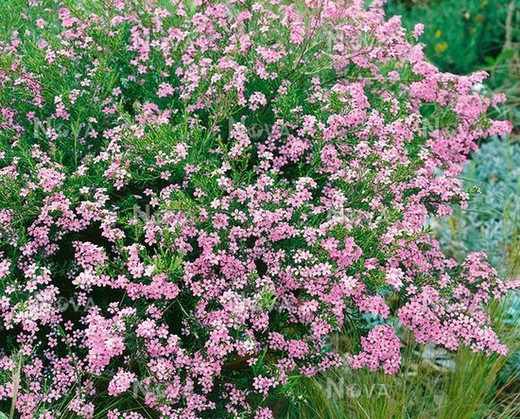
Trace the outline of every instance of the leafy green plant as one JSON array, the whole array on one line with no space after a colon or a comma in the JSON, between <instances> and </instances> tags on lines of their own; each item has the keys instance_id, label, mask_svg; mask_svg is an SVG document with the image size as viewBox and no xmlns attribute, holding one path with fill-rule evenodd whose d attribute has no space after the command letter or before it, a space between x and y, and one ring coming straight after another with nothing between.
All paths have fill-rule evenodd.
<instances>
[{"instance_id":1,"label":"leafy green plant","mask_svg":"<svg viewBox=\"0 0 520 419\"><path fill-rule=\"evenodd\" d=\"M416 23L424 23L425 31L420 40L425 43L427 56L437 65L444 70L457 73L466 74L486 64L486 57L495 57L501 53L505 36L505 23L510 1L506 0L463 0L459 1L437 0L416 3L393 0L388 2L386 10L389 15L402 15L403 25L411 31Z\"/></svg>"},{"instance_id":2,"label":"leafy green plant","mask_svg":"<svg viewBox=\"0 0 520 419\"><path fill-rule=\"evenodd\" d=\"M397 18L385 20L380 1L367 9L361 0L328 2L316 8L304 2L258 1L30 0L8 0L1 3L0 65L0 328L0 409L23 418L243 418L270 419L301 399L302 376L311 377L342 363L361 372L348 374L351 381L371 384L353 391L369 392L366 403L335 402L335 417L349 412L393 416L405 408L412 416L423 408L409 403L408 394L420 395L420 385L407 379L415 370L412 360L400 371L402 342L406 342L405 356L421 362L439 351L415 345L435 343L454 352L463 344L494 359L508 351L486 314L490 304L514 286L498 276L483 253L469 254L461 264L447 257L424 224L428 216L447 216L452 205L466 202L467 195L457 175L480 139L510 132L509 122L493 118L487 110L503 100L480 89L485 73L462 76L441 72L425 60L413 36L405 31ZM393 404L386 385L392 381L377 369L405 377ZM373 392L386 394L373 403Z\"/></svg>"},{"instance_id":3,"label":"leafy green plant","mask_svg":"<svg viewBox=\"0 0 520 419\"><path fill-rule=\"evenodd\" d=\"M519 254L520 245L520 143L514 141L514 137L500 139L496 138L482 145L480 151L472 156L472 160L467 164L461 176L469 187L474 187L478 191L473 194L469 208L462 210L458 208L454 210L454 214L448 218L446 223L436 225L440 239L448 252L456 258L461 258L463 254L480 249L486 251L495 267L504 274L508 272L519 271L519 258L514 256Z\"/></svg>"},{"instance_id":4,"label":"leafy green plant","mask_svg":"<svg viewBox=\"0 0 520 419\"><path fill-rule=\"evenodd\" d=\"M405 340L405 345L402 349L403 367L397 375L391 377L381 372L373 373L367 370L353 371L346 367L329 371L323 377L300 382L307 397L287 401L279 406L279 417L289 419L295 418L308 419L316 418L325 419L348 418L362 419L381 418L437 418L441 419L494 417L513 418L520 414L518 402L518 371L508 367L516 360L520 344L519 338L518 311L513 323L506 321L510 314L508 309L517 301L513 299L498 305L494 305L491 310L494 323L498 326L511 349L507 357L489 357L461 348L453 356L432 346L420 348L410 340ZM348 348L348 336L337 336L340 344Z\"/></svg>"}]
</instances>

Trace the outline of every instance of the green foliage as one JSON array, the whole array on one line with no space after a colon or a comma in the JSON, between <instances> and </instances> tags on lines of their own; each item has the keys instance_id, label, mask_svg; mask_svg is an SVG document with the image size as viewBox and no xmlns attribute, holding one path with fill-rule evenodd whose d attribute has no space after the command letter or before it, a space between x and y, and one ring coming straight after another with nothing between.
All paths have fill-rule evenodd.
<instances>
[{"instance_id":1,"label":"green foliage","mask_svg":"<svg viewBox=\"0 0 520 419\"><path fill-rule=\"evenodd\" d=\"M462 178L469 187L476 187L479 192L474 195L468 209L456 209L453 215L448 219L447 228L441 228L439 232L441 242L456 259L469 252L476 251L485 251L490 257L492 263L503 275L509 272L518 272L519 264L518 255L520 248L520 144L510 139L502 139L496 138L491 141L482 145L480 151L473 156L472 160L466 167L463 173Z\"/></svg>"},{"instance_id":2,"label":"green foliage","mask_svg":"<svg viewBox=\"0 0 520 419\"><path fill-rule=\"evenodd\" d=\"M403 366L396 376L367 370L353 371L347 367L330 371L318 380L303 380L300 384L305 390L307 397L303 399L286 400L278 404L278 417L286 419L299 418L303 419L376 418L438 418L442 419L463 418L512 418L520 415L520 408L515 402L518 397L514 390L518 383L518 372L512 365L518 357L519 341L518 311L513 323L504 320L511 315L509 308L515 304L515 300L491 307L491 315L511 350L507 357L487 356L462 348L453 356L432 346L420 348L404 336L406 343L402 350ZM348 349L350 345L347 334L336 338L336 344Z\"/></svg>"},{"instance_id":3,"label":"green foliage","mask_svg":"<svg viewBox=\"0 0 520 419\"><path fill-rule=\"evenodd\" d=\"M426 54L437 66L446 71L463 74L471 72L485 64L487 57L497 57L501 52L506 33L505 25L509 4L509 0L437 0L415 3L392 0L387 4L387 14L392 15L401 15L404 27L411 31L416 23L423 23L425 27L425 32L419 40L426 44Z\"/></svg>"}]
</instances>

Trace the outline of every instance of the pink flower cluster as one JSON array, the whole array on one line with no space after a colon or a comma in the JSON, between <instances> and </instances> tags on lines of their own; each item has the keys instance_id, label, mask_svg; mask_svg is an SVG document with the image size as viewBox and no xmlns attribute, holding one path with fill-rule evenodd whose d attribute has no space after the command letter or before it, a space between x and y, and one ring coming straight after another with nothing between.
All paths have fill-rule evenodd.
<instances>
[{"instance_id":1,"label":"pink flower cluster","mask_svg":"<svg viewBox=\"0 0 520 419\"><path fill-rule=\"evenodd\" d=\"M519 284L503 282L481 254L470 254L462 265L447 257L423 228L428 215L449 215L452 203L464 205L468 196L457 176L479 139L509 131L508 123L488 119L486 111L502 99L482 96L473 87L484 79L485 73L462 76L442 73L425 60L421 47L413 44L416 33L407 34L396 17L386 21L380 0L365 8L363 0L305 2L305 8L281 0L168 2L111 0L102 9L82 1L69 10L56 0L56 9L31 0L19 20L26 27L0 43L0 111L0 408L14 403L20 418L60 418L64 408L80 417L140 418L151 413L164 418L239 417L272 418L270 398L294 390L294 377L315 375L341 363L341 355L331 351L329 335L347 327L359 350L347 357L352 367L396 373L400 363L399 328L409 329L419 343L434 343L454 350L461 344L489 353L506 351L491 326L484 306ZM377 316L383 324L370 328L366 316ZM387 296L391 294L398 307L389 307Z\"/></svg>"},{"instance_id":2,"label":"pink flower cluster","mask_svg":"<svg viewBox=\"0 0 520 419\"><path fill-rule=\"evenodd\" d=\"M372 370L377 370L380 366L386 374L397 373L401 362L400 345L400 341L395 332L394 327L387 325L377 325L369 332L367 337L361 337L362 352L349 358L349 364L354 369L358 369L363 367L367 367Z\"/></svg>"}]
</instances>

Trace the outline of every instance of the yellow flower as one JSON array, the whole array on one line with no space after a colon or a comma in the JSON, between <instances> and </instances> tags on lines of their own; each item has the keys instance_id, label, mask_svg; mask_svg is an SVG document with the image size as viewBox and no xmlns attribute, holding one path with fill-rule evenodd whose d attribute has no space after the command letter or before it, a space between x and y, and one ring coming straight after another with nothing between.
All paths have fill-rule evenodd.
<instances>
[{"instance_id":1,"label":"yellow flower","mask_svg":"<svg viewBox=\"0 0 520 419\"><path fill-rule=\"evenodd\" d=\"M448 45L447 42L443 42L441 43L437 43L435 46L435 52L439 54L447 50L448 49Z\"/></svg>"},{"instance_id":2,"label":"yellow flower","mask_svg":"<svg viewBox=\"0 0 520 419\"><path fill-rule=\"evenodd\" d=\"M434 38L440 38L442 34L442 31L439 29L438 28L435 32L434 36L436 37Z\"/></svg>"}]
</instances>

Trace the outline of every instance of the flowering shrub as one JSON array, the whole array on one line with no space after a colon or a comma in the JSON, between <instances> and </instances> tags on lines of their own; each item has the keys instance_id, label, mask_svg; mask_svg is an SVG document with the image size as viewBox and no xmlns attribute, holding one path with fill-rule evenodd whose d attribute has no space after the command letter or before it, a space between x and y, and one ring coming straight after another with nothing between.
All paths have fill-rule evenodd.
<instances>
[{"instance_id":1,"label":"flowering shrub","mask_svg":"<svg viewBox=\"0 0 520 419\"><path fill-rule=\"evenodd\" d=\"M380 0L365 9L362 1L287 4L278 1L180 2L161 3L117 0L102 3L31 0L27 6L6 2L6 16L20 16L1 43L0 196L0 325L0 399L7 410L12 402L22 418L94 417L125 418L149 417L272 417L269 398L290 393L299 375L311 376L343 362L339 354L332 353L327 336L345 325L355 329L360 351L346 356L352 367L397 372L401 358L396 323L410 329L419 343L435 343L454 350L462 343L477 351L506 353L483 310L490 299L502 297L514 284L502 282L480 253L470 254L462 265L445 257L423 226L428 215L447 216L453 203L464 204L468 196L456 178L479 138L508 132L509 124L488 119L485 111L505 98L485 98L471 87L485 79L484 72L465 77L442 73L425 61L421 48L412 44L421 27L408 36L397 17L385 21ZM366 313L379 316L385 322L370 330L363 320Z\"/></svg>"}]
</instances>

